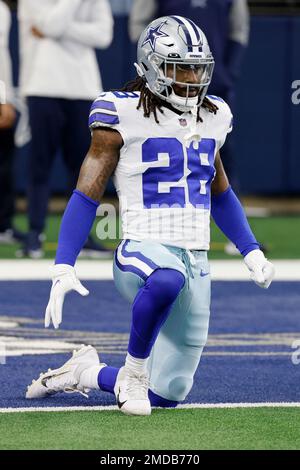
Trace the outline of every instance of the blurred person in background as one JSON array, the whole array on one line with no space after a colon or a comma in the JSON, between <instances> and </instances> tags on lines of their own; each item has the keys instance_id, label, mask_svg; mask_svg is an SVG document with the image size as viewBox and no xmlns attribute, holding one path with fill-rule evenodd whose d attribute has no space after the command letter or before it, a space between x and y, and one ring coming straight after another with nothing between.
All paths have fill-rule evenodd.
<instances>
[{"instance_id":1,"label":"blurred person in background","mask_svg":"<svg viewBox=\"0 0 300 470\"><path fill-rule=\"evenodd\" d=\"M33 258L43 257L41 236L45 228L49 195L49 181L51 169L57 151L61 149L68 172L69 180L69 191L75 187L82 161L89 147L90 137L88 126L88 119L91 103L102 90L101 78L94 48L107 48L113 39L113 18L108 0L19 0L18 5L18 16L20 32L20 92L27 100L30 127L32 136L29 161L29 182L28 195L29 233L21 254ZM111 252L94 241L89 234L81 254L90 257L102 258L111 256Z\"/></svg>"},{"instance_id":2,"label":"blurred person in background","mask_svg":"<svg viewBox=\"0 0 300 470\"><path fill-rule=\"evenodd\" d=\"M237 80L240 74L243 57L248 43L249 35L249 9L246 0L133 0L133 4L129 19L129 33L132 41L136 42L147 24L154 18L169 15L180 15L189 17L205 32L215 60L215 66L213 78L209 90L209 94L219 96L228 103L234 115L235 113L235 100ZM238 183L234 161L234 143L231 135L227 140L222 153L222 158L225 169L231 180L231 184L238 190Z\"/></svg>"},{"instance_id":3,"label":"blurred person in background","mask_svg":"<svg viewBox=\"0 0 300 470\"><path fill-rule=\"evenodd\" d=\"M9 48L9 35L11 23L11 14L9 8L4 2L0 0L0 79L3 83L2 89L6 96L3 96L3 103L1 103L0 122L0 219L0 243L10 243L19 242L24 240L24 235L13 227L12 222L15 210L14 198L13 169L15 144L14 143L14 135L16 116L16 112L13 104L14 98L12 79L12 69Z\"/></svg>"}]
</instances>

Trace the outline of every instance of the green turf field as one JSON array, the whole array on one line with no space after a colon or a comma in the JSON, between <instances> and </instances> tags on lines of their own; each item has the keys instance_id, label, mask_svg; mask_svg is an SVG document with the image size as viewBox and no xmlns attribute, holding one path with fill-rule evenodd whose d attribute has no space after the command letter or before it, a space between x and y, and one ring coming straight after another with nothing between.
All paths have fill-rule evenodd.
<instances>
[{"instance_id":1,"label":"green turf field","mask_svg":"<svg viewBox=\"0 0 300 470\"><path fill-rule=\"evenodd\" d=\"M300 246L299 242L300 224L300 217L283 217L275 216L266 218L249 218L250 223L259 242L267 245L269 258L285 259L300 258ZM56 248L60 221L60 216L56 215L52 215L48 217L46 233L46 239L44 247L46 251L46 258L54 258ZM229 257L224 252L224 247L226 238L212 222L212 231L211 236L212 242L210 256L211 259L223 259ZM8 246L4 245L0 245L0 258L14 258L18 245ZM16 216L15 224L19 229L27 230L27 218L23 215ZM119 240L105 240L104 245L108 247L115 248ZM96 223L93 228L95 234Z\"/></svg>"},{"instance_id":2,"label":"green turf field","mask_svg":"<svg viewBox=\"0 0 300 470\"><path fill-rule=\"evenodd\" d=\"M239 408L237 409L192 409L170 410L153 410L151 417L129 417L121 414L117 411L105 411L18 413L1 414L0 421L1 449L21 449L111 450L115 449L130 450L140 449L149 450L254 449L300 449L300 409L292 408Z\"/></svg>"}]
</instances>

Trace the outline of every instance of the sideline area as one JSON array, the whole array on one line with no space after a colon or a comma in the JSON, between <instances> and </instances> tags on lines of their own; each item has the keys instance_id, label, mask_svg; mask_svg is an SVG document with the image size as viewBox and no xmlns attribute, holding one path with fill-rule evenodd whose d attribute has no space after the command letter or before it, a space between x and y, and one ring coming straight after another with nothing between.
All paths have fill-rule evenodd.
<instances>
[{"instance_id":1,"label":"sideline area","mask_svg":"<svg viewBox=\"0 0 300 470\"><path fill-rule=\"evenodd\" d=\"M0 281L21 280L50 280L50 275L49 268L52 264L52 260L26 260L0 260ZM210 260L212 280L225 281L250 281L249 273L242 259L236 260ZM90 261L78 260L76 264L76 271L80 279L89 280L113 280L112 264L112 260L106 261ZM292 260L272 260L276 268L275 281L300 281L300 259Z\"/></svg>"}]
</instances>

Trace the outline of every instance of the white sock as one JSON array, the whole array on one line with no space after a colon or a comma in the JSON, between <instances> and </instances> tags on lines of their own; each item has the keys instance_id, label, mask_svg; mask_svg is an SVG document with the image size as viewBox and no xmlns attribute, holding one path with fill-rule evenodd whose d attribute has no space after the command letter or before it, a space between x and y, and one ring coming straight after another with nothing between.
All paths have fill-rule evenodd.
<instances>
[{"instance_id":1,"label":"white sock","mask_svg":"<svg viewBox=\"0 0 300 470\"><path fill-rule=\"evenodd\" d=\"M125 367L129 369L138 374L146 372L146 369L148 358L145 359L135 358L128 353L127 354L125 363Z\"/></svg>"},{"instance_id":2,"label":"white sock","mask_svg":"<svg viewBox=\"0 0 300 470\"><path fill-rule=\"evenodd\" d=\"M90 389L95 389L99 390L98 380L98 376L101 369L106 366L104 366L99 364L97 365L93 365L86 369L84 369L80 375L80 380L79 382L82 387Z\"/></svg>"}]
</instances>

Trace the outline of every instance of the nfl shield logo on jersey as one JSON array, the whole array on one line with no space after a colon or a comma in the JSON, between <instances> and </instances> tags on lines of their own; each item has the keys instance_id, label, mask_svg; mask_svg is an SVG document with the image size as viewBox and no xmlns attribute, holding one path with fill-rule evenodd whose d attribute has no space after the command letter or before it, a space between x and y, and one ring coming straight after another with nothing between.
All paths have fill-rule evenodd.
<instances>
[{"instance_id":1,"label":"nfl shield logo on jersey","mask_svg":"<svg viewBox=\"0 0 300 470\"><path fill-rule=\"evenodd\" d=\"M185 118L181 118L180 117L179 122L182 127L186 127L187 125L187 120Z\"/></svg>"}]
</instances>

